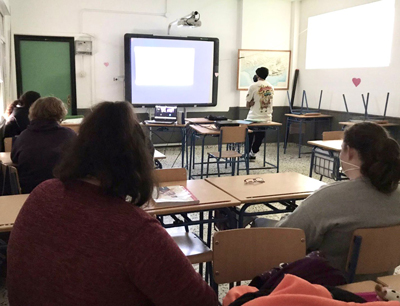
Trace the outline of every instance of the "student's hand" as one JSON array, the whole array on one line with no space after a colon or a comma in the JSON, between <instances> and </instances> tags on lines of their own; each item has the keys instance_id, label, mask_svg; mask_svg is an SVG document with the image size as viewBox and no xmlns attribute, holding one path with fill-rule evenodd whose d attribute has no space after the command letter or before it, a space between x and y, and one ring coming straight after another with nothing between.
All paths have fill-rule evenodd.
<instances>
[{"instance_id":1,"label":"student's hand","mask_svg":"<svg viewBox=\"0 0 400 306\"><path fill-rule=\"evenodd\" d=\"M248 102L249 107L251 107L255 105L255 101L254 100L250 100L252 101Z\"/></svg>"}]
</instances>

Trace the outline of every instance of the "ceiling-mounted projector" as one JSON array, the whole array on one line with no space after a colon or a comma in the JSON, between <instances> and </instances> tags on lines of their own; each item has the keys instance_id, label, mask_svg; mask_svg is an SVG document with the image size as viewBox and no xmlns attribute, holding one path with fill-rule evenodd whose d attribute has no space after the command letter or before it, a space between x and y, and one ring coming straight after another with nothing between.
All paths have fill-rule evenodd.
<instances>
[{"instance_id":1,"label":"ceiling-mounted projector","mask_svg":"<svg viewBox=\"0 0 400 306\"><path fill-rule=\"evenodd\" d=\"M186 26L192 28L201 26L200 15L198 11L193 11L193 12L185 16L170 23L168 27L168 36L170 33L170 29L173 24L177 24L178 27Z\"/></svg>"}]
</instances>

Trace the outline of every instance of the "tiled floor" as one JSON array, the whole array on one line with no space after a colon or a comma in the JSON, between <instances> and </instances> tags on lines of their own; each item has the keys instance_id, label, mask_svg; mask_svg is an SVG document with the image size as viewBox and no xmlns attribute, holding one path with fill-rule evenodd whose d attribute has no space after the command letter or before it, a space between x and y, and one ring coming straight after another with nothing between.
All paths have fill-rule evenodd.
<instances>
[{"instance_id":1,"label":"tiled floor","mask_svg":"<svg viewBox=\"0 0 400 306\"><path fill-rule=\"evenodd\" d=\"M297 172L308 176L309 172L310 159L310 155L302 155L302 159L297 157L297 148L295 144L289 144L288 149L286 154L283 154L283 147L280 148L280 172ZM163 168L180 167L181 163L180 156L180 148L176 147L169 147L165 148L156 148L168 157L162 161ZM8 306L7 292L5 286L5 280L0 278L0 306ZM276 144L269 144L267 147L267 161L276 164ZM250 167L260 167L262 163L262 150L258 155L255 162L251 163ZM250 174L256 174L269 172L273 173L277 170L252 170ZM220 297L222 297L226 294L227 286L220 286ZM216 146L207 146L204 152L212 151L216 151ZM199 162L201 151L200 148L196 150L196 158ZM215 172L217 167L214 165L210 165L210 173ZM199 167L198 165L194 172L195 174L199 173ZM197 228L194 227L190 230L196 232ZM332 180L326 179L323 180L327 182ZM255 205L252 209L258 209ZM245 174L244 170L241 174ZM280 218L280 216L276 216L276 218Z\"/></svg>"}]
</instances>

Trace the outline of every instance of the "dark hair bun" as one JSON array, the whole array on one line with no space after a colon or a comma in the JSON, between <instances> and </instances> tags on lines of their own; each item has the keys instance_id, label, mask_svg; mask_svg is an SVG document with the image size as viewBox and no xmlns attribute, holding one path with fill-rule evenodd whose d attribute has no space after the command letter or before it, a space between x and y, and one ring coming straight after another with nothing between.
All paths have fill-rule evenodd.
<instances>
[{"instance_id":1,"label":"dark hair bun","mask_svg":"<svg viewBox=\"0 0 400 306\"><path fill-rule=\"evenodd\" d=\"M390 193L397 189L400 178L400 148L398 143L388 135L387 131L382 127L374 123L366 122L356 124L345 130L344 141L349 147L356 149L362 161L361 170L362 175L370 179L371 183L376 187L378 191L385 193Z\"/></svg>"}]
</instances>

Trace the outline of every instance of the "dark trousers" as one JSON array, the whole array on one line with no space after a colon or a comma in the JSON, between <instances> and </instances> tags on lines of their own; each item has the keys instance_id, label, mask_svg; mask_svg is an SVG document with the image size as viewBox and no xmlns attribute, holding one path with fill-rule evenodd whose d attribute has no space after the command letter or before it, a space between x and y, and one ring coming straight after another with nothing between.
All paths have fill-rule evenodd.
<instances>
[{"instance_id":1,"label":"dark trousers","mask_svg":"<svg viewBox=\"0 0 400 306\"><path fill-rule=\"evenodd\" d=\"M250 148L253 153L255 153L259 152L259 149L263 141L265 134L265 132L263 131L253 131L253 132L248 134L249 138L249 142Z\"/></svg>"}]
</instances>

